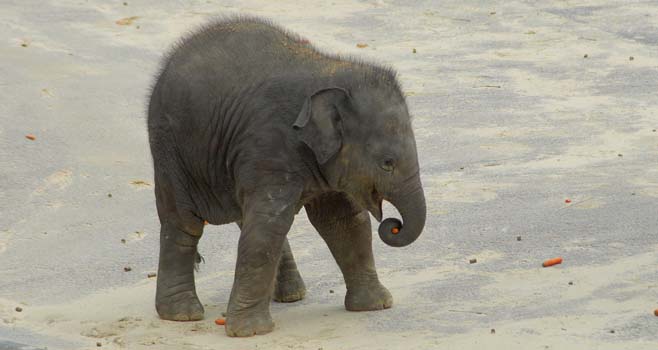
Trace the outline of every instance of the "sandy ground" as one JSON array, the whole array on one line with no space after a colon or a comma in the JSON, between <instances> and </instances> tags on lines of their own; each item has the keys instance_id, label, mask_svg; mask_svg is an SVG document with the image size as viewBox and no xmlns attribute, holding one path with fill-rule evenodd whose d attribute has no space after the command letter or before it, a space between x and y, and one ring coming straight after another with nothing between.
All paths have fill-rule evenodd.
<instances>
[{"instance_id":1,"label":"sandy ground","mask_svg":"<svg viewBox=\"0 0 658 350\"><path fill-rule=\"evenodd\" d=\"M0 349L92 349L99 341L104 349L625 349L658 349L658 253L658 3L654 1L403 1L155 1L43 1L3 0L0 7ZM319 47L396 66L412 110L429 210L428 224L423 236L410 247L395 250L375 240L376 257L382 280L395 297L394 308L382 312L350 313L343 310L344 283L327 249L301 212L289 236L308 289L308 297L299 303L271 306L277 329L269 335L243 339L229 339L213 321L225 309L232 280L238 233L236 226L209 227L200 247L206 261L197 276L199 294L206 307L206 321L179 324L158 320L153 307L155 280L146 276L157 269L158 228L151 183L152 173L145 128L145 108L150 84L163 54L178 37L215 16L235 13L262 15L306 36ZM561 266L541 269L543 259L564 256Z\"/></svg>"}]
</instances>

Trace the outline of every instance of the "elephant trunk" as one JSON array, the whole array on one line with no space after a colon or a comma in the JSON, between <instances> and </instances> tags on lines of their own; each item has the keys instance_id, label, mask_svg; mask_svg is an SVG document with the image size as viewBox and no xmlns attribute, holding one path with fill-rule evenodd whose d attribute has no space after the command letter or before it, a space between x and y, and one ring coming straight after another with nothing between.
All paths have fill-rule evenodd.
<instances>
[{"instance_id":1,"label":"elephant trunk","mask_svg":"<svg viewBox=\"0 0 658 350\"><path fill-rule=\"evenodd\" d=\"M416 178L410 183L409 183L401 189L385 196L385 199L395 206L401 215L403 221L393 218L388 218L382 221L378 229L379 235L383 242L390 246L401 247L408 245L415 241L419 236L424 228L426 217L426 207L425 198L421 184L420 179Z\"/></svg>"}]
</instances>

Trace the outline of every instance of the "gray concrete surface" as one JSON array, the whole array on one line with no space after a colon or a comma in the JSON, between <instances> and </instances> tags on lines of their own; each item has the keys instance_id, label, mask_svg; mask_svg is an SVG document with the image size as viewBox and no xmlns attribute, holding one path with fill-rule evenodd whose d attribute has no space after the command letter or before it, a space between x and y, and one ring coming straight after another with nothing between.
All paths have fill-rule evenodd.
<instances>
[{"instance_id":1,"label":"gray concrete surface","mask_svg":"<svg viewBox=\"0 0 658 350\"><path fill-rule=\"evenodd\" d=\"M344 289L340 275L325 246L301 213L289 237L310 293L304 301L291 305L272 305L277 331L241 344L250 349L266 343L271 348L405 348L549 349L565 344L584 349L656 349L658 335L658 265L658 1L322 1L305 4L295 1L126 1L0 1L0 349L22 349L17 343L52 348L91 348L98 341L124 345L71 330L70 336L49 333L50 324L30 312L46 306L62 305L110 290L146 284L149 292L135 296L136 304L149 304L139 318L157 320L151 306L154 283L145 276L157 268L158 227L152 191L152 172L145 127L145 110L150 84L163 54L176 39L214 16L241 13L265 16L305 36L322 49L356 55L396 67L412 110L429 209L427 228L417 243L403 249L392 249L375 240L377 263L396 303L390 311L357 315L361 341L336 324L322 337L312 328L307 339L281 336L299 326L280 314L313 312L314 305L327 305L330 317L340 314ZM200 247L206 261L199 273L201 295L215 313L225 305L231 286L238 232L235 226L209 227ZM224 332L213 327L218 347L195 344L181 348L223 348ZM541 261L556 256L564 257L563 265L542 270ZM388 343L364 342L383 333L401 335ZM131 24L121 26L114 21L137 15ZM156 348L175 348L172 341ZM161 331L160 337L181 337Z\"/></svg>"}]
</instances>

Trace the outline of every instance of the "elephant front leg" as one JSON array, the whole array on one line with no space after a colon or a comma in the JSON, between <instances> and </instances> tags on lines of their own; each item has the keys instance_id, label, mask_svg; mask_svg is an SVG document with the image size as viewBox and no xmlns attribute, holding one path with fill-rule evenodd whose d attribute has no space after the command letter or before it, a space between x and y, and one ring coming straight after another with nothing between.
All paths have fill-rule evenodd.
<instances>
[{"instance_id":1,"label":"elephant front leg","mask_svg":"<svg viewBox=\"0 0 658 350\"><path fill-rule=\"evenodd\" d=\"M326 242L343 274L347 289L345 300L346 309L352 311L360 311L379 310L391 307L393 302L391 294L380 282L376 271L372 249L372 233L368 212L357 207L342 193L332 193L323 196L306 205L306 209L311 222Z\"/></svg>"},{"instance_id":2,"label":"elephant front leg","mask_svg":"<svg viewBox=\"0 0 658 350\"><path fill-rule=\"evenodd\" d=\"M194 266L198 257L197 246L201 234L202 224L198 225L198 234L185 232L174 224L164 221L161 227L160 250L156 295L156 309L161 319L180 321L191 321L203 319L204 309L197 296L195 287L194 274Z\"/></svg>"},{"instance_id":3,"label":"elephant front leg","mask_svg":"<svg viewBox=\"0 0 658 350\"><path fill-rule=\"evenodd\" d=\"M287 238L286 238L283 243L281 255L276 273L276 279L272 299L282 303L290 303L303 299L306 293L305 285L299 272ZM238 220L237 224L240 229L242 229L242 222Z\"/></svg>"},{"instance_id":4,"label":"elephant front leg","mask_svg":"<svg viewBox=\"0 0 658 350\"><path fill-rule=\"evenodd\" d=\"M273 299L278 302L293 302L298 301L304 298L306 291L305 285L296 265L287 237L283 243L281 257L279 262L275 286L274 289Z\"/></svg>"},{"instance_id":5,"label":"elephant front leg","mask_svg":"<svg viewBox=\"0 0 658 350\"><path fill-rule=\"evenodd\" d=\"M277 199L268 194L265 198L258 196L246 199L243 211L242 230L239 242L235 277L227 311L226 330L227 335L241 337L267 333L272 331L274 327L269 308L274 286L276 273L285 239L294 217L294 201L288 197Z\"/></svg>"}]
</instances>

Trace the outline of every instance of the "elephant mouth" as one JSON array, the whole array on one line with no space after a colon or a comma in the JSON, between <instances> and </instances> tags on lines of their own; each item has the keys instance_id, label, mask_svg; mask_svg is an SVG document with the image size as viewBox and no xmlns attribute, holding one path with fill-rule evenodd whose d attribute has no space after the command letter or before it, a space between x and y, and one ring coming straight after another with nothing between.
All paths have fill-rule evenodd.
<instances>
[{"instance_id":1,"label":"elephant mouth","mask_svg":"<svg viewBox=\"0 0 658 350\"><path fill-rule=\"evenodd\" d=\"M383 217L382 207L382 203L384 198L375 188L373 188L369 197L367 201L366 206L367 210L373 215L378 222L381 222Z\"/></svg>"}]
</instances>

